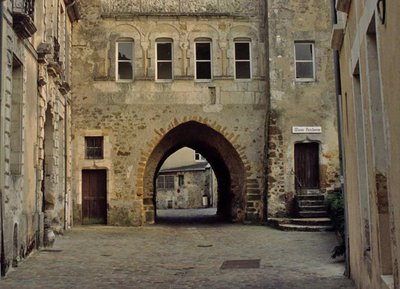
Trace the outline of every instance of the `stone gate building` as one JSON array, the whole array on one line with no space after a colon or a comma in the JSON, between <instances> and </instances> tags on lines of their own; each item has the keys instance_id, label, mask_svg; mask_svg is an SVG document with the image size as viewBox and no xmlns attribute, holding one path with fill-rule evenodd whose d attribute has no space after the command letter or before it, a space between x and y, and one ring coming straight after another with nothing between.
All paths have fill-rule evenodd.
<instances>
[{"instance_id":1,"label":"stone gate building","mask_svg":"<svg viewBox=\"0 0 400 289\"><path fill-rule=\"evenodd\" d=\"M267 112L266 64L265 43L266 36L264 1L94 1L82 3L83 17L74 36L73 53L75 63L74 76L73 139L74 156L74 216L76 222L90 223L97 222L118 225L136 225L154 222L156 193L154 183L156 174L165 159L178 149L187 146L201 153L211 164L217 177L219 189L219 214L232 221L260 221L264 214L263 194L265 189L264 178L265 120ZM102 189L95 188L92 183L101 183ZM101 195L93 196L95 190L101 191Z\"/></svg>"},{"instance_id":2,"label":"stone gate building","mask_svg":"<svg viewBox=\"0 0 400 289\"><path fill-rule=\"evenodd\" d=\"M155 177L164 160L175 151L186 146L196 150L206 157L216 173L218 184L218 213L229 220L259 222L270 216L286 216L291 215L297 188L329 192L337 185L338 173L335 94L330 45L330 1L315 1L306 5L283 3L279 1L219 1L126 1L98 0L82 4L83 17L74 35L73 50L75 68L73 72L73 148L74 152L73 175L74 220L78 223L105 223L117 225L136 225L154 222L156 198ZM312 171L311 177L305 172Z\"/></svg>"}]
</instances>

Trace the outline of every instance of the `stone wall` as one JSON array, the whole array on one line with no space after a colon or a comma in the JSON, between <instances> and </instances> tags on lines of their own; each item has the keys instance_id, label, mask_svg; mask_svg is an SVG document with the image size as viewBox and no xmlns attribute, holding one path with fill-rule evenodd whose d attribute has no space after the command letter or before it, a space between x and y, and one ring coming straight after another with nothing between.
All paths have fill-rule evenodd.
<instances>
[{"instance_id":1,"label":"stone wall","mask_svg":"<svg viewBox=\"0 0 400 289\"><path fill-rule=\"evenodd\" d=\"M335 87L332 54L330 47L331 23L330 9L332 4L327 0L320 1L316 0L306 2L272 0L268 4L269 58L269 70L271 105L271 115L269 120L268 159L269 166L268 175L269 216L286 216L291 214L294 205L293 201L296 194L295 187L294 147L296 143L315 142L319 144L320 186L321 192L327 194L340 185L338 174L339 167L336 116ZM314 64L315 78L306 80L297 80L295 76L296 70L294 42L308 42L314 45ZM304 133L293 133L294 126L315 127L321 127L321 133L314 134Z\"/></svg>"},{"instance_id":2,"label":"stone wall","mask_svg":"<svg viewBox=\"0 0 400 289\"><path fill-rule=\"evenodd\" d=\"M128 18L123 20L124 13L117 14L122 18L99 18L102 13L100 0L89 4L82 3L83 19L77 27L73 45L73 55L75 67L73 74L73 103L74 189L75 220L79 223L81 207L81 170L86 169L107 168L108 210L108 224L135 225L151 222L152 206L152 188L147 191L146 170L154 174L163 160L180 147L189 146L202 152L206 150L220 171L226 171L230 160L222 158L220 148L223 144L231 147L237 156L237 161L245 170L222 185L227 190L246 190L245 181L239 186L234 183L241 179L252 179L257 185L253 190L259 200L246 203L247 193L242 193L240 204L235 212L243 220L247 210L254 220L260 220L263 216L263 205L261 195L263 191L264 121L267 110L265 71L264 23L259 18L252 20L227 16L221 18L217 12L203 19L193 16L170 17L148 13L148 17ZM115 82L115 43L120 38L134 40L134 56L135 76L132 82ZM194 80L194 41L198 38L212 39L213 69L213 80L204 82ZM167 82L155 81L155 42L158 37L172 39L174 58L173 66L174 80ZM234 40L238 38L251 40L253 79L245 81L234 80ZM173 140L167 136L178 128L189 123L196 123L221 138L219 142L204 134L204 140L187 145L184 131ZM87 134L104 136L104 160L85 160L84 138ZM167 5L175 1L164 1ZM227 182L232 182L232 189ZM158 146L164 141L165 145Z\"/></svg>"},{"instance_id":3,"label":"stone wall","mask_svg":"<svg viewBox=\"0 0 400 289\"><path fill-rule=\"evenodd\" d=\"M36 1L33 12L18 14L15 6L11 0L1 2L2 8L1 20L3 28L1 38L2 49L1 78L1 90L0 139L1 143L0 180L2 211L0 217L3 228L4 245L1 268L4 275L11 266L17 266L19 261L33 250L45 245L51 245L54 236L53 232L62 233L67 224L63 221L68 214L65 210L65 200L70 186L66 183L71 162L69 148L65 143L69 137L64 135L69 128L70 110L67 102L69 90L66 81L69 78L66 67L70 65L68 55L70 43L64 40L70 37L72 27L63 1L51 3L47 1ZM46 133L45 127L46 117L51 119L51 133ZM45 144L50 157L45 158ZM46 237L45 229L51 233L50 239ZM58 39L60 45L56 47L54 39ZM64 12L55 13L59 9ZM23 21L17 17L23 17Z\"/></svg>"},{"instance_id":4,"label":"stone wall","mask_svg":"<svg viewBox=\"0 0 400 289\"><path fill-rule=\"evenodd\" d=\"M168 201L172 201L172 208L177 209L188 209L203 208L203 201L202 199L203 195L209 196L210 186L210 170L192 171L185 171L173 173L175 180L175 189L163 189L157 188L157 208L162 209L168 209ZM183 176L184 182L182 185L179 185L178 180L179 180L179 176Z\"/></svg>"},{"instance_id":5,"label":"stone wall","mask_svg":"<svg viewBox=\"0 0 400 289\"><path fill-rule=\"evenodd\" d=\"M234 15L263 16L264 10L264 1L260 0L251 1L245 0L239 0L235 1L227 0L202 0L198 1L190 0L175 0L171 1L147 0L125 0L121 1L107 0L102 0L102 11L103 15L117 15L124 16L128 14L142 14L146 15L151 14L174 14L183 15L192 14L196 15L203 14L213 15L217 14L228 15Z\"/></svg>"},{"instance_id":6,"label":"stone wall","mask_svg":"<svg viewBox=\"0 0 400 289\"><path fill-rule=\"evenodd\" d=\"M338 21L333 32L343 37L338 37L335 46L339 51L341 89L340 93L344 151L345 195L348 211L348 236L350 276L358 288L373 289L400 288L400 249L399 245L400 239L400 195L398 189L400 185L398 156L400 152L399 125L399 104L398 92L400 88L400 60L398 52L400 41L398 29L400 22L397 16L400 12L400 2L395 0L379 1L363 1L355 0L349 5L344 1L338 1Z\"/></svg>"}]
</instances>

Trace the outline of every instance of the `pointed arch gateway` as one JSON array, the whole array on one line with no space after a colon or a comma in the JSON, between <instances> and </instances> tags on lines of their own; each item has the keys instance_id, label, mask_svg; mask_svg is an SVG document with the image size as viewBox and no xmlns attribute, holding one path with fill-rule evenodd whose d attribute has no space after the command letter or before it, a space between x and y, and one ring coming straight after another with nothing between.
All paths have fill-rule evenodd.
<instances>
[{"instance_id":1,"label":"pointed arch gateway","mask_svg":"<svg viewBox=\"0 0 400 289\"><path fill-rule=\"evenodd\" d=\"M234 147L227 139L224 135L205 124L194 121L189 121L178 125L165 134L152 151L146 163L143 178L143 202L145 213L145 223L153 223L155 220L155 200L156 196L155 183L157 173L165 160L172 154L181 148L188 147L200 152L208 161L214 170L218 184L218 201L217 214L226 220L233 221L243 221L245 217L245 177L246 173L245 166L240 156Z\"/></svg>"}]
</instances>

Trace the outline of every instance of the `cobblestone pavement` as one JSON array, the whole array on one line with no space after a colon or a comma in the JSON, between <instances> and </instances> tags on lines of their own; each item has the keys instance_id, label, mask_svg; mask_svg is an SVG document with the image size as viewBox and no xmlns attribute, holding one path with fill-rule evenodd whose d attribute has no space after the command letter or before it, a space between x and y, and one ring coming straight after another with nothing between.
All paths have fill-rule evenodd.
<instances>
[{"instance_id":1,"label":"cobblestone pavement","mask_svg":"<svg viewBox=\"0 0 400 289\"><path fill-rule=\"evenodd\" d=\"M190 223L176 224L172 223L140 227L87 226L75 227L57 240L53 248L36 252L0 281L0 288L8 289L41 288L67 289L76 288L83 289L124 288L175 289L196 288L219 289L240 289L244 288L267 289L354 289L350 281L343 277L343 263L330 259L330 251L336 243L333 233L284 232L262 226L208 223L195 225ZM220 269L223 262L229 260L254 260L260 259L260 268L246 269Z\"/></svg>"}]
</instances>

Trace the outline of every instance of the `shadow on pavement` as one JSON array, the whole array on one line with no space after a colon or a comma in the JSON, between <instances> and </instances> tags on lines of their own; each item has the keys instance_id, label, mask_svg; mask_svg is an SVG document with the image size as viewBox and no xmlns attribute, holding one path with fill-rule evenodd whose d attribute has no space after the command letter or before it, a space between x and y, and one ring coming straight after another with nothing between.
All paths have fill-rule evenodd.
<instances>
[{"instance_id":1,"label":"shadow on pavement","mask_svg":"<svg viewBox=\"0 0 400 289\"><path fill-rule=\"evenodd\" d=\"M181 226L188 225L209 225L224 224L228 223L222 218L216 214L216 209L208 208L206 209L176 209L162 210L158 209L157 211L156 224L163 225Z\"/></svg>"}]
</instances>

